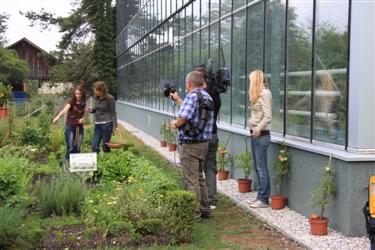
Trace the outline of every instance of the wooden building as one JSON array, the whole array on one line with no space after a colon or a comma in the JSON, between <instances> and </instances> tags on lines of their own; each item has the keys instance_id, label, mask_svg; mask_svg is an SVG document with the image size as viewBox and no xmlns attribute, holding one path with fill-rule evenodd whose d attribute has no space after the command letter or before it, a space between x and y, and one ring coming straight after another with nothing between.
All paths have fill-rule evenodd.
<instances>
[{"instance_id":1,"label":"wooden building","mask_svg":"<svg viewBox=\"0 0 375 250\"><path fill-rule=\"evenodd\" d=\"M54 59L54 57L50 55L45 51L41 48L26 38L23 38L18 41L8 46L7 48L15 50L18 54L20 58L26 61L28 65L30 70L29 74L28 79L43 81L50 79L50 73L51 63L55 60L51 60L48 58Z\"/></svg>"}]
</instances>

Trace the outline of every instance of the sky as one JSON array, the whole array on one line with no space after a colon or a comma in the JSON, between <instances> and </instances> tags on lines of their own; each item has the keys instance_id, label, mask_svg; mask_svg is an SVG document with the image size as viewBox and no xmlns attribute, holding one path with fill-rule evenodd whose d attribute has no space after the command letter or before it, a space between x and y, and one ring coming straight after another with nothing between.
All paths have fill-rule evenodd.
<instances>
[{"instance_id":1,"label":"sky","mask_svg":"<svg viewBox=\"0 0 375 250\"><path fill-rule=\"evenodd\" d=\"M47 30L41 31L39 25L32 27L29 26L30 23L26 17L22 16L19 12L20 10L24 12L32 10L38 12L43 8L47 11L54 13L60 16L68 16L72 8L70 4L72 0L0 0L0 13L10 15L7 24L8 28L5 35L8 41L6 45L12 44L25 37L32 42L48 52L55 50L58 43L62 35L58 31L57 27L52 26Z\"/></svg>"}]
</instances>

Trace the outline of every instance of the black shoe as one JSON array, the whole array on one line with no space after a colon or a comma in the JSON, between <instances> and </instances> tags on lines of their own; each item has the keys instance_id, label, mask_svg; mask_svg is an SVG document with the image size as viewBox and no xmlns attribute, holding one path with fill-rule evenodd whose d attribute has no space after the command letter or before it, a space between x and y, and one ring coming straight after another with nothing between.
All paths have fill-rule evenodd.
<instances>
[{"instance_id":1,"label":"black shoe","mask_svg":"<svg viewBox=\"0 0 375 250\"><path fill-rule=\"evenodd\" d=\"M204 219L208 219L213 217L214 215L211 213L201 213L201 218Z\"/></svg>"}]
</instances>

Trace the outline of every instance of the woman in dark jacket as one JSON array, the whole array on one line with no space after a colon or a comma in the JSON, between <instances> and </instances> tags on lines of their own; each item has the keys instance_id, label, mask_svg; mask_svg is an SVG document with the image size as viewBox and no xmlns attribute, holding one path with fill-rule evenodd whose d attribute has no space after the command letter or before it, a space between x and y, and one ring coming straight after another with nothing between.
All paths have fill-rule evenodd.
<instances>
[{"instance_id":1,"label":"woman in dark jacket","mask_svg":"<svg viewBox=\"0 0 375 250\"><path fill-rule=\"evenodd\" d=\"M67 160L69 160L70 153L79 153L83 138L84 132L83 124L84 120L84 112L86 104L85 92L81 86L77 86L74 90L74 96L59 113L53 120L53 123L56 123L59 119L59 118L67 113L67 117L65 127L65 137L67 148L65 158Z\"/></svg>"},{"instance_id":2,"label":"woman in dark jacket","mask_svg":"<svg viewBox=\"0 0 375 250\"><path fill-rule=\"evenodd\" d=\"M115 100L113 96L109 94L106 86L103 81L98 81L94 83L94 92L96 99L95 108L93 109L87 108L88 112L95 113L95 127L93 139L92 144L92 148L93 152L99 152L100 144L103 140L103 152L109 152L110 150L106 143L110 141L111 135L118 132L117 123L117 117L115 107Z\"/></svg>"}]
</instances>

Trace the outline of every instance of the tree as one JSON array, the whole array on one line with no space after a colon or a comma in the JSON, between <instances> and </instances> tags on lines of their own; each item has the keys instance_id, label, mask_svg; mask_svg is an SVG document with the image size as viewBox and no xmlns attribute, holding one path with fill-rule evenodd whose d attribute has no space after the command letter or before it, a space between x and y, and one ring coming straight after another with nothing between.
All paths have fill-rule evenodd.
<instances>
[{"instance_id":1,"label":"tree","mask_svg":"<svg viewBox=\"0 0 375 250\"><path fill-rule=\"evenodd\" d=\"M6 23L9 17L9 16L4 13L2 15L0 12L0 44L6 42L6 38L4 34L7 28L7 24Z\"/></svg>"},{"instance_id":2,"label":"tree","mask_svg":"<svg viewBox=\"0 0 375 250\"><path fill-rule=\"evenodd\" d=\"M71 53L65 55L63 60L60 61L60 63L52 67L51 74L51 80L57 82L74 82L78 83L81 79L85 79L87 82L91 82L95 81L98 77L98 73L96 72L93 59L94 55L93 45L93 41L86 44L84 43L73 43L71 46Z\"/></svg>"},{"instance_id":3,"label":"tree","mask_svg":"<svg viewBox=\"0 0 375 250\"><path fill-rule=\"evenodd\" d=\"M56 16L54 14L41 9L39 13L33 11L29 11L23 14L31 21L31 25L40 24L42 29L46 29L51 25L55 25L59 27L60 31L64 34L58 46L60 50L58 54L60 63L65 64L64 60L71 55L77 44L83 42L92 34L94 35L93 54L93 67L87 67L93 71L86 74L92 76L97 72L97 78L106 82L110 92L116 94L116 86L115 81L116 75L115 64L116 66L115 43L115 6L112 6L112 0L77 0L73 5L72 13L66 17ZM65 68L61 66L55 69L61 71Z\"/></svg>"},{"instance_id":4,"label":"tree","mask_svg":"<svg viewBox=\"0 0 375 250\"><path fill-rule=\"evenodd\" d=\"M0 44L0 82L3 82L7 84L14 83L21 83L27 76L29 70L24 60L19 59L18 55L14 50L10 50L5 48Z\"/></svg>"}]
</instances>

